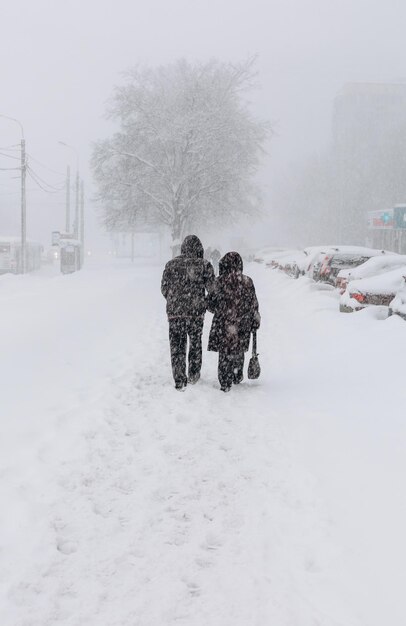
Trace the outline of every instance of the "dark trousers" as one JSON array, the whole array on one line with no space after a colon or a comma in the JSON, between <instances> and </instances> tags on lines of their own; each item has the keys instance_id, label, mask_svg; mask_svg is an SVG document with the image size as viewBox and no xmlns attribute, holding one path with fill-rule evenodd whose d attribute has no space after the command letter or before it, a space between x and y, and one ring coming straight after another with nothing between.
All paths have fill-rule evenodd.
<instances>
[{"instance_id":1,"label":"dark trousers","mask_svg":"<svg viewBox=\"0 0 406 626\"><path fill-rule=\"evenodd\" d=\"M243 378L244 356L245 358L244 352L238 353L226 351L219 351L218 374L219 383L221 387L230 387L234 383L238 384Z\"/></svg>"},{"instance_id":2,"label":"dark trousers","mask_svg":"<svg viewBox=\"0 0 406 626\"><path fill-rule=\"evenodd\" d=\"M202 362L202 335L204 318L201 317L197 318L178 318L169 320L169 336L172 368L173 376L175 383L187 382L186 363L187 339L189 336L188 371L189 376L194 376L200 373Z\"/></svg>"}]
</instances>

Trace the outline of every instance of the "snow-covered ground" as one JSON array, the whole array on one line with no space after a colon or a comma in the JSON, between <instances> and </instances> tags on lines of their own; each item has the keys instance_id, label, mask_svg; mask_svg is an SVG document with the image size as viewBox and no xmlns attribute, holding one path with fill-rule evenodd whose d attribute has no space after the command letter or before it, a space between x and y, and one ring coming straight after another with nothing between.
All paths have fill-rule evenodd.
<instances>
[{"instance_id":1,"label":"snow-covered ground","mask_svg":"<svg viewBox=\"0 0 406 626\"><path fill-rule=\"evenodd\" d=\"M89 269L72 276L0 276L1 335L0 540L0 624L6 626L156 626L183 624L190 626L404 626L405 620L404 581L406 577L406 498L405 494L406 392L405 380L406 324L398 316L380 321L375 310L349 315L339 313L336 293L317 290L304 278L297 281L254 264L246 269L256 282L263 322L258 338L263 377L221 394L216 379L216 354L205 353L202 381L182 394L175 391L171 380L164 301L159 290L162 267L121 266Z\"/></svg>"}]
</instances>

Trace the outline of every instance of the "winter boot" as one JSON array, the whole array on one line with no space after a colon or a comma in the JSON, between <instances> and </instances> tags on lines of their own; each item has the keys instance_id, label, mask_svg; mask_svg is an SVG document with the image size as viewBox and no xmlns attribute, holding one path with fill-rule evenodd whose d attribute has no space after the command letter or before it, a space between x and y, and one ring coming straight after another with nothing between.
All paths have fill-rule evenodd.
<instances>
[{"instance_id":1,"label":"winter boot","mask_svg":"<svg viewBox=\"0 0 406 626\"><path fill-rule=\"evenodd\" d=\"M187 381L179 381L175 383L175 389L179 391L185 391L187 385Z\"/></svg>"},{"instance_id":2,"label":"winter boot","mask_svg":"<svg viewBox=\"0 0 406 626\"><path fill-rule=\"evenodd\" d=\"M192 384L196 384L200 378L200 372L193 374L189 374L188 379L188 383Z\"/></svg>"}]
</instances>

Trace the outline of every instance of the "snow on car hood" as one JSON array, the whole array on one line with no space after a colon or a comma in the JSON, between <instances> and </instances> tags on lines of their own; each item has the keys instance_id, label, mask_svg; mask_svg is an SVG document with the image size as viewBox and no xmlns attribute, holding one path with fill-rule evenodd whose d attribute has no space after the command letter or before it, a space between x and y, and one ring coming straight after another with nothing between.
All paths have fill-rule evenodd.
<instances>
[{"instance_id":1,"label":"snow on car hood","mask_svg":"<svg viewBox=\"0 0 406 626\"><path fill-rule=\"evenodd\" d=\"M368 278L350 281L347 287L347 291L350 292L359 291L363 293L386 294L396 293L404 284L404 276L406 276L406 262L403 267L387 272L386 273Z\"/></svg>"},{"instance_id":2,"label":"snow on car hood","mask_svg":"<svg viewBox=\"0 0 406 626\"><path fill-rule=\"evenodd\" d=\"M402 287L398 292L390 304L390 307L394 313L398 313L402 315L406 316L406 287Z\"/></svg>"}]
</instances>

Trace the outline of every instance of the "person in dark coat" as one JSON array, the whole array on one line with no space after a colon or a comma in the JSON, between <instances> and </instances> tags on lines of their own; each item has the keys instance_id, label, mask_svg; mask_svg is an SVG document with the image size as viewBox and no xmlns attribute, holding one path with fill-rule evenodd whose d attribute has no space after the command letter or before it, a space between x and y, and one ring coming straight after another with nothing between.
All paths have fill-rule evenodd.
<instances>
[{"instance_id":1,"label":"person in dark coat","mask_svg":"<svg viewBox=\"0 0 406 626\"><path fill-rule=\"evenodd\" d=\"M166 308L169 324L169 335L172 369L176 389L183 390L188 382L194 384L199 380L202 361L202 336L207 294L214 288L215 278L212 264L203 258L204 250L198 236L190 235L185 238L181 246L181 254L168 262L164 270L161 283L161 291L167 302ZM187 341L189 336L188 375L186 373L186 363Z\"/></svg>"},{"instance_id":2,"label":"person in dark coat","mask_svg":"<svg viewBox=\"0 0 406 626\"><path fill-rule=\"evenodd\" d=\"M236 252L229 252L219 262L219 275L214 288L208 299L208 308L214 315L210 332L208 350L219 352L218 375L221 391L228 392L233 384L239 384L243 378L244 356L249 347L251 331L259 329L261 319L254 285L252 279L243 274L243 262L241 256Z\"/></svg>"}]
</instances>

